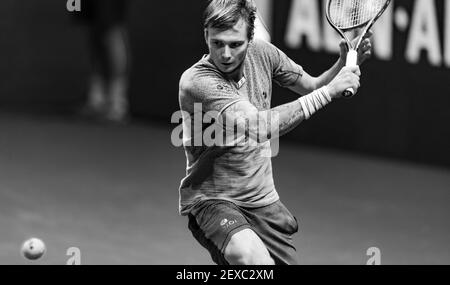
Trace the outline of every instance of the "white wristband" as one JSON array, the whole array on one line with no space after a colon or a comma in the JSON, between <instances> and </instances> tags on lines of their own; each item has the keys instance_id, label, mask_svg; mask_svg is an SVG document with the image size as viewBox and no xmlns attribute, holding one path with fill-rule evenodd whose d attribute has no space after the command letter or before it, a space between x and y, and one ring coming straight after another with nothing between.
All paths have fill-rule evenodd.
<instances>
[{"instance_id":1,"label":"white wristband","mask_svg":"<svg viewBox=\"0 0 450 285\"><path fill-rule=\"evenodd\" d=\"M307 120L315 113L324 107L332 101L332 99L329 93L327 85L323 87L314 91L310 94L302 97L298 99L304 112L305 118Z\"/></svg>"}]
</instances>

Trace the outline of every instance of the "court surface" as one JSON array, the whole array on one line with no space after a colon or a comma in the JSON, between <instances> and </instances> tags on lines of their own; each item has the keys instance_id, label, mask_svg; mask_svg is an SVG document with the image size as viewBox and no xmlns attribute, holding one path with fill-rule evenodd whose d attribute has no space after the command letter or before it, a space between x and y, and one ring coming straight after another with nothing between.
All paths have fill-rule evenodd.
<instances>
[{"instance_id":1,"label":"court surface","mask_svg":"<svg viewBox=\"0 0 450 285\"><path fill-rule=\"evenodd\" d=\"M169 126L146 123L134 123L128 126L103 125L60 116L38 116L0 113L0 264L65 264L68 258L65 251L72 246L81 249L81 264L212 264L206 251L196 243L187 228L186 218L178 215L178 186L185 170L185 158L182 150L171 145ZM404 163L297 145L282 140L280 155L273 160L275 182L283 202L300 221L300 232L294 237L301 264L365 264L368 258L365 251L372 246L381 249L381 264L450 264L450 226L450 169ZM31 236L38 236L46 242L48 250L44 258L37 262L26 261L18 254L21 242Z\"/></svg>"}]
</instances>

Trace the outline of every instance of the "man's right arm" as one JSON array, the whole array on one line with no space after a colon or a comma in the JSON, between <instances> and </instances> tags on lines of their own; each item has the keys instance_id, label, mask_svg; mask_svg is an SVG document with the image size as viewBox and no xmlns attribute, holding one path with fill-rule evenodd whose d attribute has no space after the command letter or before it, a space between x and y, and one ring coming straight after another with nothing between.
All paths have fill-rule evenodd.
<instances>
[{"instance_id":1,"label":"man's right arm","mask_svg":"<svg viewBox=\"0 0 450 285\"><path fill-rule=\"evenodd\" d=\"M296 127L306 119L305 115L299 101L291 102L266 111L260 111L248 101L239 101L234 104L225 110L221 117L221 121L228 130L236 132L240 135L246 134L251 139L260 143L264 142L271 139L275 139L287 133Z\"/></svg>"},{"instance_id":2,"label":"man's right arm","mask_svg":"<svg viewBox=\"0 0 450 285\"><path fill-rule=\"evenodd\" d=\"M360 72L358 67L345 67L326 88L326 97L322 94L322 90L316 90L300 99L265 111L260 111L248 101L239 101L227 108L222 114L220 118L227 128L227 129L236 131L240 134L246 134L250 138L260 143L283 136L294 129L312 115L311 110L309 106L314 105L314 103L326 105L324 102L329 103L333 100L342 97L342 93L350 86L356 90L359 88L359 76ZM319 102L322 95L323 95L323 102ZM301 100L312 100L302 102Z\"/></svg>"}]
</instances>

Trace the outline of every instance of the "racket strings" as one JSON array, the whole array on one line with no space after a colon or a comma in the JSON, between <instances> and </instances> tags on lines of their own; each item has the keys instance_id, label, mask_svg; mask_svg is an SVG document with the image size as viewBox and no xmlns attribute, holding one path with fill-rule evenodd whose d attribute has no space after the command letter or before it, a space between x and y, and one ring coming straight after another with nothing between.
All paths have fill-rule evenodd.
<instances>
[{"instance_id":1,"label":"racket strings","mask_svg":"<svg viewBox=\"0 0 450 285\"><path fill-rule=\"evenodd\" d=\"M377 15L383 8L386 3L386 0L330 0L330 3L328 7L328 13L331 21L338 27L342 29L346 29L360 25L361 25L369 21Z\"/></svg>"}]
</instances>

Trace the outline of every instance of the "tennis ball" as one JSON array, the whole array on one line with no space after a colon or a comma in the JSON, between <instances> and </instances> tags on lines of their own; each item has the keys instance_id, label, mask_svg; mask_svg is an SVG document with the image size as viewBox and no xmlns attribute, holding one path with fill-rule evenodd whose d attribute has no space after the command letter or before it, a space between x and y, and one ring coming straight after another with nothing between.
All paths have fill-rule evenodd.
<instances>
[{"instance_id":1,"label":"tennis ball","mask_svg":"<svg viewBox=\"0 0 450 285\"><path fill-rule=\"evenodd\" d=\"M46 247L44 243L41 239L37 238L30 238L23 243L21 249L21 254L26 258L30 260L36 260L42 257L46 251Z\"/></svg>"}]
</instances>

